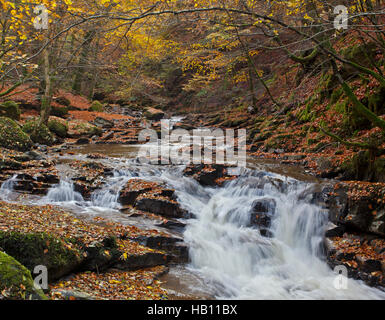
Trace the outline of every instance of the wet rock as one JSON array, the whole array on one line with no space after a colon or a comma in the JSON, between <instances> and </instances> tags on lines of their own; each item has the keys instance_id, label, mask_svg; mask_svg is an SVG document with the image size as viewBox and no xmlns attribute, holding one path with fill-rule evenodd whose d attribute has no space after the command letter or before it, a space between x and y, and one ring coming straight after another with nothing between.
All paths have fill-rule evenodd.
<instances>
[{"instance_id":1,"label":"wet rock","mask_svg":"<svg viewBox=\"0 0 385 320\"><path fill-rule=\"evenodd\" d=\"M109 128L113 128L115 124L113 123L115 122L106 119L102 117L97 117L93 122L94 125L98 127L109 129Z\"/></svg>"},{"instance_id":2,"label":"wet rock","mask_svg":"<svg viewBox=\"0 0 385 320\"><path fill-rule=\"evenodd\" d=\"M191 165L187 167L184 171L184 175L191 176L196 180L203 186L217 186L217 181L215 180L222 178L226 175L227 171L225 166L221 165L205 165Z\"/></svg>"},{"instance_id":3,"label":"wet rock","mask_svg":"<svg viewBox=\"0 0 385 320\"><path fill-rule=\"evenodd\" d=\"M378 271L382 272L382 264L380 260L370 259L367 258L363 256L357 255L356 258L357 262L359 263L360 269L361 270L366 273L370 273Z\"/></svg>"},{"instance_id":4,"label":"wet rock","mask_svg":"<svg viewBox=\"0 0 385 320\"><path fill-rule=\"evenodd\" d=\"M135 207L139 210L150 212L159 215L166 217L177 218L183 218L184 214L183 210L181 210L177 202L168 199L163 197L149 198L151 197L143 197L135 202Z\"/></svg>"},{"instance_id":5,"label":"wet rock","mask_svg":"<svg viewBox=\"0 0 385 320\"><path fill-rule=\"evenodd\" d=\"M186 224L178 221L176 220L168 220L164 222L161 223L156 226L172 230L179 232L183 232L186 227Z\"/></svg>"},{"instance_id":6,"label":"wet rock","mask_svg":"<svg viewBox=\"0 0 385 320\"><path fill-rule=\"evenodd\" d=\"M151 248L165 251L170 254L170 262L177 263L187 263L189 259L188 246L183 242L183 238L179 238L162 236L156 236L154 237L138 237L132 240L139 242L140 244Z\"/></svg>"},{"instance_id":7,"label":"wet rock","mask_svg":"<svg viewBox=\"0 0 385 320\"><path fill-rule=\"evenodd\" d=\"M329 227L329 228L325 233L325 237L327 238L342 237L346 230L347 229L343 226L337 226L333 225Z\"/></svg>"},{"instance_id":8,"label":"wet rock","mask_svg":"<svg viewBox=\"0 0 385 320\"><path fill-rule=\"evenodd\" d=\"M126 260L121 260L114 265L114 269L115 268L126 271L142 269L147 268L163 265L167 265L170 260L170 256L161 253L153 252L149 252L139 255L132 255L128 256Z\"/></svg>"},{"instance_id":9,"label":"wet rock","mask_svg":"<svg viewBox=\"0 0 385 320\"><path fill-rule=\"evenodd\" d=\"M76 143L78 145L85 145L90 143L90 140L86 138L81 138L77 140Z\"/></svg>"},{"instance_id":10,"label":"wet rock","mask_svg":"<svg viewBox=\"0 0 385 320\"><path fill-rule=\"evenodd\" d=\"M158 109L152 108L147 108L144 114L144 115L148 120L159 121L164 118L165 114L164 112Z\"/></svg>"},{"instance_id":11,"label":"wet rock","mask_svg":"<svg viewBox=\"0 0 385 320\"><path fill-rule=\"evenodd\" d=\"M255 226L262 230L266 231L271 225L271 221L273 216L274 216L276 208L276 201L273 199L260 199L262 200L257 200L253 203L251 212L250 223L251 226Z\"/></svg>"},{"instance_id":12,"label":"wet rock","mask_svg":"<svg viewBox=\"0 0 385 320\"><path fill-rule=\"evenodd\" d=\"M133 179L129 181L126 185L120 192L118 200L122 205L134 205L136 200L138 196L156 189L161 187L160 186L159 184L154 182L150 182L138 179Z\"/></svg>"}]
</instances>

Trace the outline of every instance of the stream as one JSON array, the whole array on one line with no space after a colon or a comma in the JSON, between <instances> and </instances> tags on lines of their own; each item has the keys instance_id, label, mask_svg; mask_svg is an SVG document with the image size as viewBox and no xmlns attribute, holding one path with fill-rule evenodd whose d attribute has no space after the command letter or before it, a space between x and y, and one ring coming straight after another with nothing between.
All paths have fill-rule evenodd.
<instances>
[{"instance_id":1,"label":"stream","mask_svg":"<svg viewBox=\"0 0 385 320\"><path fill-rule=\"evenodd\" d=\"M362 282L349 279L347 289L338 290L335 286L336 275L326 263L322 244L328 220L328 212L312 200L313 191L323 183L293 167L278 165L271 161L249 160L248 168L240 170L238 178L225 184L223 188L202 186L192 178L183 175L184 166L159 166L139 164L136 160L138 146L106 145L88 145L74 148L74 155L57 156L57 168L60 172L61 182L50 190L46 196L23 200L36 204L55 204L70 210L75 214L85 219L100 216L124 224L137 226L141 228L157 228L153 222L127 216L119 211L118 193L129 180L135 178L166 183L169 187L175 189L178 201L182 208L192 213L195 218L184 221L187 225L183 235L185 243L189 246L190 263L185 266L175 266L161 279L172 298L227 299L385 299L385 292L367 286ZM94 192L89 201L84 200L80 193L75 192L70 178L74 173L69 161L76 159L85 161L88 153L102 153L110 158L98 160L114 168L112 176L107 177L103 188ZM266 231L270 236L263 236L260 230L250 225L250 214L256 201L265 201L269 203L267 215L271 218L271 226ZM1 185L0 195L3 200L15 200L12 190L14 177Z\"/></svg>"}]
</instances>

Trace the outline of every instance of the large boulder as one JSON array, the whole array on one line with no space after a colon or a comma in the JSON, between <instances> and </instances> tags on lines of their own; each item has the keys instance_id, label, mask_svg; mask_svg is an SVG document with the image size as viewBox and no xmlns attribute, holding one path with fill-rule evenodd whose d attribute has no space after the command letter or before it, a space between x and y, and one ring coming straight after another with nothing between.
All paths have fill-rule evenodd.
<instances>
[{"instance_id":1,"label":"large boulder","mask_svg":"<svg viewBox=\"0 0 385 320\"><path fill-rule=\"evenodd\" d=\"M30 271L12 257L3 252L0 251L0 299L19 300L45 300L47 299L41 290L36 289Z\"/></svg>"},{"instance_id":2,"label":"large boulder","mask_svg":"<svg viewBox=\"0 0 385 320\"><path fill-rule=\"evenodd\" d=\"M148 120L159 121L164 118L165 114L162 110L157 109L153 108L147 108L144 114L144 115Z\"/></svg>"},{"instance_id":3,"label":"large boulder","mask_svg":"<svg viewBox=\"0 0 385 320\"><path fill-rule=\"evenodd\" d=\"M94 101L93 102L89 108L89 111L92 112L102 112L104 111L104 107L102 103L96 100Z\"/></svg>"},{"instance_id":4,"label":"large boulder","mask_svg":"<svg viewBox=\"0 0 385 320\"><path fill-rule=\"evenodd\" d=\"M56 120L61 118L59 118L54 119L50 118L49 122L48 123L48 127L51 132L55 134L59 137L64 138L67 136L68 130L68 124L63 120L62 121L58 120Z\"/></svg>"},{"instance_id":5,"label":"large boulder","mask_svg":"<svg viewBox=\"0 0 385 320\"><path fill-rule=\"evenodd\" d=\"M56 280L70 273L78 268L83 261L84 257L81 252L72 245L69 240L54 238L56 237L43 233L36 233L26 234L14 232L0 232L0 245L5 252L18 260L27 268L32 272L36 266L43 265L47 267L48 271L48 276L50 281Z\"/></svg>"},{"instance_id":6,"label":"large boulder","mask_svg":"<svg viewBox=\"0 0 385 320\"><path fill-rule=\"evenodd\" d=\"M102 133L102 129L88 122L80 120L73 120L68 122L68 128L69 126L68 135L69 137L74 138L86 137L101 136L103 132Z\"/></svg>"},{"instance_id":7,"label":"large boulder","mask_svg":"<svg viewBox=\"0 0 385 320\"><path fill-rule=\"evenodd\" d=\"M23 129L24 132L30 135L32 141L39 144L51 146L54 142L55 141L54 137L46 125L42 124L39 127L38 121L28 121L28 122L24 124Z\"/></svg>"},{"instance_id":8,"label":"large boulder","mask_svg":"<svg viewBox=\"0 0 385 320\"><path fill-rule=\"evenodd\" d=\"M21 114L19 106L16 102L12 101L8 101L1 104L0 105L0 116L2 116L10 118L14 120L20 120L20 114Z\"/></svg>"},{"instance_id":9,"label":"large boulder","mask_svg":"<svg viewBox=\"0 0 385 320\"><path fill-rule=\"evenodd\" d=\"M67 117L69 113L69 108L65 106L52 106L51 109L51 115L58 117L63 118Z\"/></svg>"},{"instance_id":10,"label":"large boulder","mask_svg":"<svg viewBox=\"0 0 385 320\"><path fill-rule=\"evenodd\" d=\"M24 132L22 130L16 122L9 118L0 117L0 147L21 151L29 151L33 144L29 136Z\"/></svg>"}]
</instances>

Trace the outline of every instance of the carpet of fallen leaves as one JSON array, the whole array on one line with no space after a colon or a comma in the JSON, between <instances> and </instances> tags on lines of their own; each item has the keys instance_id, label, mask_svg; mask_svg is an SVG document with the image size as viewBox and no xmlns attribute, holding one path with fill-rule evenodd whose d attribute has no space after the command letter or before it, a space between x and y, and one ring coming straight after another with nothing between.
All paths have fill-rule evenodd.
<instances>
[{"instance_id":1,"label":"carpet of fallen leaves","mask_svg":"<svg viewBox=\"0 0 385 320\"><path fill-rule=\"evenodd\" d=\"M99 274L94 272L87 272L75 275L68 279L59 282L51 286L51 298L55 300L60 300L69 299L61 293L61 290L82 292L87 294L96 300L104 300L108 298L110 300L160 300L167 299L167 292L160 287L161 282L155 279L167 270L164 266L160 266L143 270L126 272L112 270L109 272ZM70 301L77 298L69 296Z\"/></svg>"},{"instance_id":2,"label":"carpet of fallen leaves","mask_svg":"<svg viewBox=\"0 0 385 320\"><path fill-rule=\"evenodd\" d=\"M121 251L129 255L138 254L144 254L150 252L154 252L154 250L140 245L135 242L121 239L133 238L141 236L153 236L161 234L156 230L142 230L134 226L126 226L112 222L99 217L94 219L94 223L87 223L77 218L73 215L65 211L54 206L32 206L6 203L0 201L0 231L15 231L23 233L40 233L44 232L60 238L75 239L86 245L90 244L95 241L100 242L111 236L115 236L119 239L118 241Z\"/></svg>"},{"instance_id":3,"label":"carpet of fallen leaves","mask_svg":"<svg viewBox=\"0 0 385 320\"><path fill-rule=\"evenodd\" d=\"M372 272L371 274L378 277L382 280L384 279L385 271L385 239L377 239L373 240L364 238L354 234L346 234L342 237L335 237L331 239L333 242L333 246L337 253L334 254L332 258L335 258L338 254L341 258L339 259L350 267L356 269L360 267L358 266L366 261L379 261L382 265L383 273L380 270Z\"/></svg>"}]
</instances>

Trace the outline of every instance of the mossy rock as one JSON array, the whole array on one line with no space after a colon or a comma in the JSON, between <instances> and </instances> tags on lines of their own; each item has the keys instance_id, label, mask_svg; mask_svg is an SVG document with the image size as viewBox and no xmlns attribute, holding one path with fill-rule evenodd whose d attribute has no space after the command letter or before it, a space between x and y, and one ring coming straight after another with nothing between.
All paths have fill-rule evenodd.
<instances>
[{"instance_id":1,"label":"mossy rock","mask_svg":"<svg viewBox=\"0 0 385 320\"><path fill-rule=\"evenodd\" d=\"M10 118L14 120L20 120L20 114L21 114L19 106L16 102L12 101L8 101L1 104L0 105L0 116L2 116Z\"/></svg>"},{"instance_id":2,"label":"mossy rock","mask_svg":"<svg viewBox=\"0 0 385 320\"><path fill-rule=\"evenodd\" d=\"M94 101L93 101L89 109L89 111L94 112L102 112L104 111L104 107L102 103L96 100Z\"/></svg>"},{"instance_id":3,"label":"mossy rock","mask_svg":"<svg viewBox=\"0 0 385 320\"><path fill-rule=\"evenodd\" d=\"M71 105L71 101L67 98L62 96L55 99L56 104L57 103L64 106L69 107Z\"/></svg>"},{"instance_id":4,"label":"mossy rock","mask_svg":"<svg viewBox=\"0 0 385 320\"><path fill-rule=\"evenodd\" d=\"M68 125L60 121L56 120L50 120L48 123L48 127L51 132L55 134L59 137L64 138L67 136L68 130Z\"/></svg>"},{"instance_id":5,"label":"mossy rock","mask_svg":"<svg viewBox=\"0 0 385 320\"><path fill-rule=\"evenodd\" d=\"M6 148L14 150L22 151L26 151L30 150L33 144L29 136L24 132L22 130L18 124L13 120L9 118L0 117L0 146Z\"/></svg>"},{"instance_id":6,"label":"mossy rock","mask_svg":"<svg viewBox=\"0 0 385 320\"><path fill-rule=\"evenodd\" d=\"M23 131L28 134L30 135L32 141L39 144L51 146L54 142L54 137L46 125L42 124L39 128L38 126L38 122L36 121L28 121L23 127Z\"/></svg>"},{"instance_id":7,"label":"mossy rock","mask_svg":"<svg viewBox=\"0 0 385 320\"><path fill-rule=\"evenodd\" d=\"M80 250L68 240L64 239L60 239L45 233L36 233L26 234L14 232L0 232L0 247L7 253L19 261L32 272L36 266L41 265L46 266L48 270L48 277L50 281L56 280L78 269L84 258Z\"/></svg>"},{"instance_id":8,"label":"mossy rock","mask_svg":"<svg viewBox=\"0 0 385 320\"><path fill-rule=\"evenodd\" d=\"M3 252L0 251L0 297L11 300L47 300L47 298L41 290L34 287L34 282L31 274L29 270L12 257Z\"/></svg>"},{"instance_id":9,"label":"mossy rock","mask_svg":"<svg viewBox=\"0 0 385 320\"><path fill-rule=\"evenodd\" d=\"M69 108L65 106L59 106L61 107L56 106L52 106L50 114L54 116L63 118L67 116L69 112Z\"/></svg>"},{"instance_id":10,"label":"mossy rock","mask_svg":"<svg viewBox=\"0 0 385 320\"><path fill-rule=\"evenodd\" d=\"M163 111L155 108L147 108L143 115L145 115L143 116L149 120L158 121L159 121L164 118L165 114Z\"/></svg>"}]
</instances>

